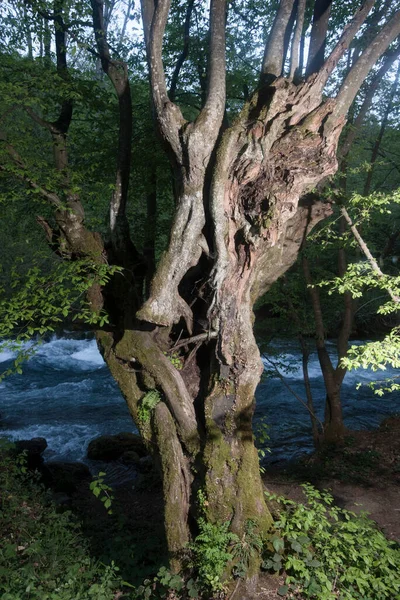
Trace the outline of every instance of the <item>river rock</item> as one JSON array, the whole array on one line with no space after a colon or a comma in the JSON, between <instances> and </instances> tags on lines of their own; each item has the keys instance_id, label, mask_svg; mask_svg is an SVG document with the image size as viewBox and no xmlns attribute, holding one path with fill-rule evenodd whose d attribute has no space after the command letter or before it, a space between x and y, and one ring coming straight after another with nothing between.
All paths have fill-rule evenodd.
<instances>
[{"instance_id":1,"label":"river rock","mask_svg":"<svg viewBox=\"0 0 400 600\"><path fill-rule=\"evenodd\" d=\"M121 455L120 460L123 464L130 465L137 465L141 459L137 452L134 451L134 450L130 450L125 452Z\"/></svg>"},{"instance_id":2,"label":"river rock","mask_svg":"<svg viewBox=\"0 0 400 600\"><path fill-rule=\"evenodd\" d=\"M74 492L82 481L91 479L91 474L89 469L85 464L78 462L61 462L56 461L46 463L45 468L46 472L45 476L46 484L56 492L62 492L68 494Z\"/></svg>"},{"instance_id":3,"label":"river rock","mask_svg":"<svg viewBox=\"0 0 400 600\"><path fill-rule=\"evenodd\" d=\"M27 468L30 470L40 470L44 462L42 455L47 447L47 442L45 438L33 438L29 440L19 440L15 442L15 447L18 454L26 451L26 458Z\"/></svg>"},{"instance_id":4,"label":"river rock","mask_svg":"<svg viewBox=\"0 0 400 600\"><path fill-rule=\"evenodd\" d=\"M139 458L146 456L148 452L142 440L139 435L127 432L123 432L116 435L107 435L96 438L89 443L87 454L87 457L92 460L113 461L118 459L124 454L128 452L133 452L137 454Z\"/></svg>"},{"instance_id":5,"label":"river rock","mask_svg":"<svg viewBox=\"0 0 400 600\"><path fill-rule=\"evenodd\" d=\"M137 465L136 465L139 472L142 473L149 473L153 470L154 464L153 458L150 454L146 456L141 458L140 459Z\"/></svg>"}]
</instances>

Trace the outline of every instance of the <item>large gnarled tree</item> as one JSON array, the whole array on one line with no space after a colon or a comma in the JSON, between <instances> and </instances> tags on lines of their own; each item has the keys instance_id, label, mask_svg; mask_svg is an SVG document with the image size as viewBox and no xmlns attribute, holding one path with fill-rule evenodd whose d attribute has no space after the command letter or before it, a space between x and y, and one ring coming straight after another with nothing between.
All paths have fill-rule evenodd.
<instances>
[{"instance_id":1,"label":"large gnarled tree","mask_svg":"<svg viewBox=\"0 0 400 600\"><path fill-rule=\"evenodd\" d=\"M179 568L181 555L196 532L196 499L201 488L209 520L230 522L231 531L243 536L248 519L256 522L259 533L265 534L272 522L264 497L252 432L254 393L263 370L253 331L253 304L295 261L302 242L314 225L332 212L329 204L319 201L309 192L337 170L336 148L350 106L371 68L400 33L400 11L397 3L355 2L355 12L333 45L326 42L332 1L315 0L307 65L303 64L306 0L281 0L265 45L258 85L231 125L226 119L225 58L226 0L210 0L207 76L203 91L204 102L194 121L187 122L174 98L181 65L186 58L193 2L189 1L185 26L185 45L174 72L172 97L168 91L162 52L164 34L170 10L170 0L142 0L142 14L155 124L171 163L176 206L167 248L159 261L146 298L146 263L132 241L126 211L129 194L132 118L131 96L127 66L114 56L108 41L101 0L90 0L97 48L95 52L118 97L120 118L115 188L109 206L109 238L105 241L86 227L82 200L69 182L68 131L73 115L73 102L66 98L55 121L47 121L30 108L28 114L52 136L56 166L64 184L62 198L26 176L18 150L3 140L9 159L21 167L14 172L54 206L56 227L40 219L50 242L63 258L88 257L96 264L112 263L123 268L104 289L94 283L88 294L93 310L108 309L112 326L95 331L99 347L126 400L136 424L158 461L162 473L165 504L165 527L173 568ZM58 74L66 83L68 79L66 36L70 27L62 0L54 0L52 12L40 11L41 17L54 22ZM326 85L357 35L359 53L333 97L325 97ZM149 392L159 400L152 409L150 421L139 418L141 405L149 400ZM258 561L254 560L248 569L248 587L256 580Z\"/></svg>"}]
</instances>

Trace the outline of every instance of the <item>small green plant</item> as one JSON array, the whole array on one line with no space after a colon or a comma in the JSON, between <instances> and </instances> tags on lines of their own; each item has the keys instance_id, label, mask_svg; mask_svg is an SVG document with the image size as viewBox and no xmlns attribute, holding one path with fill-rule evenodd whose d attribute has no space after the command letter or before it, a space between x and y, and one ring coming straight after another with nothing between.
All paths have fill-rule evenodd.
<instances>
[{"instance_id":1,"label":"small green plant","mask_svg":"<svg viewBox=\"0 0 400 600\"><path fill-rule=\"evenodd\" d=\"M161 400L161 395L159 391L154 389L146 393L142 399L139 406L138 411L138 419L143 425L149 423L150 421L151 414L155 407Z\"/></svg>"},{"instance_id":2,"label":"small green plant","mask_svg":"<svg viewBox=\"0 0 400 600\"><path fill-rule=\"evenodd\" d=\"M400 597L400 581L398 577L400 566L400 549L396 543L388 540L364 512L358 516L353 513L334 506L332 496L325 492L320 492L307 483L303 488L307 498L306 504L298 504L292 501L267 494L268 499L278 502L282 508L279 519L275 524L276 533L271 540L271 545L264 562L264 568L277 572L284 570L287 575L285 585L279 590L281 595L291 592L292 597L332 600L339 598L343 600L393 600Z\"/></svg>"},{"instance_id":3,"label":"small green plant","mask_svg":"<svg viewBox=\"0 0 400 600\"><path fill-rule=\"evenodd\" d=\"M269 426L266 421L266 417L261 417L253 426L254 441L256 446L259 458L260 463L265 458L266 454L271 452L270 448L266 447L266 443L270 440L269 431ZM265 473L265 468L260 464L260 469L261 473Z\"/></svg>"},{"instance_id":4,"label":"small green plant","mask_svg":"<svg viewBox=\"0 0 400 600\"><path fill-rule=\"evenodd\" d=\"M213 593L224 590L223 576L228 564L233 558L233 552L231 551L234 545L239 543L239 539L237 535L229 531L230 522L218 523L213 523L209 522L206 516L207 499L202 489L198 493L198 504L201 515L197 521L199 532L194 541L188 546L192 552L193 558L191 566L196 570L198 576L196 582L199 589L213 592Z\"/></svg>"},{"instance_id":5,"label":"small green plant","mask_svg":"<svg viewBox=\"0 0 400 600\"><path fill-rule=\"evenodd\" d=\"M166 351L164 354L170 361L174 367L178 370L182 370L184 366L184 363L181 357L178 352L173 352L169 355Z\"/></svg>"},{"instance_id":6,"label":"small green plant","mask_svg":"<svg viewBox=\"0 0 400 600\"><path fill-rule=\"evenodd\" d=\"M108 513L108 514L112 515L112 511L111 507L114 499L113 492L112 488L104 482L104 478L107 473L99 472L97 476L93 478L92 482L90 484L90 489L94 495L96 497L100 499Z\"/></svg>"},{"instance_id":7,"label":"small green plant","mask_svg":"<svg viewBox=\"0 0 400 600\"><path fill-rule=\"evenodd\" d=\"M234 534L229 531L230 522L220 523L210 523L203 516L198 519L199 533L192 544L189 546L193 553L194 560L193 564L198 574L198 582L201 589L210 590L215 593L224 589L223 579L223 575L227 567L228 562L233 559L233 554L229 549L231 545L239 542L239 538Z\"/></svg>"},{"instance_id":8,"label":"small green plant","mask_svg":"<svg viewBox=\"0 0 400 600\"><path fill-rule=\"evenodd\" d=\"M257 526L256 522L252 520L247 520L246 527L244 535L232 546L232 553L236 562L233 572L234 576L238 578L244 578L246 575L251 562L254 557L261 555L263 548L263 541L257 530Z\"/></svg>"},{"instance_id":9,"label":"small green plant","mask_svg":"<svg viewBox=\"0 0 400 600\"><path fill-rule=\"evenodd\" d=\"M133 595L137 600L147 600L164 599L168 597L171 592L180 593L186 587L190 598L197 598L197 590L195 595L190 595L191 590L193 590L192 584L193 580L191 580L185 585L184 579L178 574L173 574L167 567L163 566L159 570L156 576L151 579L146 579L141 586L136 589Z\"/></svg>"}]
</instances>

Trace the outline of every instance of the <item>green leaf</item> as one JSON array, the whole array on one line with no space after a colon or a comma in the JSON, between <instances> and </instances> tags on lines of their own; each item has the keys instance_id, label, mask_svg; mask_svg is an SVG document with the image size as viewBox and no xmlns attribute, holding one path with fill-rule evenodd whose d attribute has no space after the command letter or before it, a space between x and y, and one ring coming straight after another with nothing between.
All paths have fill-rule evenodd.
<instances>
[{"instance_id":1,"label":"green leaf","mask_svg":"<svg viewBox=\"0 0 400 600\"><path fill-rule=\"evenodd\" d=\"M282 552L284 549L284 541L283 539L278 537L274 537L272 540L272 543L274 548L276 552Z\"/></svg>"},{"instance_id":2,"label":"green leaf","mask_svg":"<svg viewBox=\"0 0 400 600\"><path fill-rule=\"evenodd\" d=\"M287 585L282 585L277 591L277 593L278 595L283 597L283 596L287 595L287 594L289 590L289 586Z\"/></svg>"}]
</instances>

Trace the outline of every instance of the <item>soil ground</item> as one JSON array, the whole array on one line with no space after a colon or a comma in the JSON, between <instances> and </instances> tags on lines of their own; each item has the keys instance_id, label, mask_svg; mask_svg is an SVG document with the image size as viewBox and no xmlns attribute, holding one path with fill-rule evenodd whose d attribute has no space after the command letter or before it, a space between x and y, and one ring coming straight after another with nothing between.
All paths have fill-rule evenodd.
<instances>
[{"instance_id":1,"label":"soil ground","mask_svg":"<svg viewBox=\"0 0 400 600\"><path fill-rule=\"evenodd\" d=\"M339 506L355 512L367 511L387 536L400 542L400 415L385 420L378 430L370 432L364 431L348 432L340 447L326 447L318 452L296 463L279 465L267 470L263 477L267 490L300 502L304 500L301 484L308 481L320 489L329 489ZM100 557L104 554L111 555L122 569L124 578L138 585L145 577L155 573L165 557L165 544L162 522L162 492L160 483L156 476L149 474L131 484L114 489L113 516L109 516L99 501L92 495L87 486L79 489L72 499L72 507L83 519L85 532L92 542L93 551ZM262 574L255 599L278 600L277 590L283 583L283 578ZM231 600L244 600L238 589Z\"/></svg>"}]
</instances>

